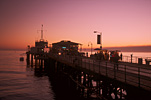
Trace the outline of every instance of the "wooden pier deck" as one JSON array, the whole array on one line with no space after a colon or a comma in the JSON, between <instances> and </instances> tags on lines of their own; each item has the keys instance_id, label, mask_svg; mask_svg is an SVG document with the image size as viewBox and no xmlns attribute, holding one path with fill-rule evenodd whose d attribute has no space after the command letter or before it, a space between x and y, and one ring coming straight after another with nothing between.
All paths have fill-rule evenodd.
<instances>
[{"instance_id":1,"label":"wooden pier deck","mask_svg":"<svg viewBox=\"0 0 151 100\"><path fill-rule=\"evenodd\" d=\"M134 86L140 88L150 91L151 91L151 66L147 65L142 65L130 63L121 62L117 63L115 63L108 61L103 61L91 59L87 57L74 56L68 55L59 55L51 53L45 54L45 57L42 58L50 58L67 65L72 67L79 68L83 68L88 70L94 73L105 76L112 79L122 82L126 84Z\"/></svg>"}]
</instances>

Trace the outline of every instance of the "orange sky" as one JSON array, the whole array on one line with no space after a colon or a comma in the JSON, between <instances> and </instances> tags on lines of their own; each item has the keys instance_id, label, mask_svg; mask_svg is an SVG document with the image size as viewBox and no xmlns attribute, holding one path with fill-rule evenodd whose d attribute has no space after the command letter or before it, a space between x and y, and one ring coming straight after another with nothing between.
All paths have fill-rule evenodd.
<instances>
[{"instance_id":1,"label":"orange sky","mask_svg":"<svg viewBox=\"0 0 151 100\"><path fill-rule=\"evenodd\" d=\"M150 40L151 34L151 0L30 0L32 1L24 0L0 0L0 11L1 15L0 20L0 33L1 37L0 48L26 48L27 44L34 46L35 39L40 39L40 31L39 33L36 31L41 29L41 24L45 25L44 26L44 38L48 40L49 44L63 40L69 40L75 42L82 43L84 48L88 48L88 42L91 41L94 47L100 47L96 43L97 34L94 34L93 31L97 31L102 32L103 42L103 47L124 46L147 45L151 45L151 38Z\"/></svg>"}]
</instances>

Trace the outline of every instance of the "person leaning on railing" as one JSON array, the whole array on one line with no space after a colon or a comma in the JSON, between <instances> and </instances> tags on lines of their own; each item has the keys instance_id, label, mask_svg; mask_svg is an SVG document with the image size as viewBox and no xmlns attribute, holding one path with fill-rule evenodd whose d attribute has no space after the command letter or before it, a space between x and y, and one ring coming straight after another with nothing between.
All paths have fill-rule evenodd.
<instances>
[{"instance_id":1,"label":"person leaning on railing","mask_svg":"<svg viewBox=\"0 0 151 100\"><path fill-rule=\"evenodd\" d=\"M120 58L117 52L114 56L114 61L117 68L118 71L118 61Z\"/></svg>"},{"instance_id":2,"label":"person leaning on railing","mask_svg":"<svg viewBox=\"0 0 151 100\"><path fill-rule=\"evenodd\" d=\"M114 56L114 62L117 63L118 63L119 58L120 58L118 54L116 53Z\"/></svg>"}]
</instances>

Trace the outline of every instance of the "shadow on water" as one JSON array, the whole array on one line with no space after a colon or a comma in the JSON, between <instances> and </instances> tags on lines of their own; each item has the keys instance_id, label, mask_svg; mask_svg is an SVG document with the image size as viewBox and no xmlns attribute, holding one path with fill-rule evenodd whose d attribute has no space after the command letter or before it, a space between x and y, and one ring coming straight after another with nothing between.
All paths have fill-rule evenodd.
<instances>
[{"instance_id":1,"label":"shadow on water","mask_svg":"<svg viewBox=\"0 0 151 100\"><path fill-rule=\"evenodd\" d=\"M48 76L49 78L49 80L51 87L50 89L52 89L54 93L54 99L57 100L85 100L84 98L79 96L79 94L75 88L70 85L69 84L69 78L65 75L62 73L58 73L60 72L55 73L51 72L43 68L34 68L34 73L35 71L34 75L37 77L39 77Z\"/></svg>"},{"instance_id":2,"label":"shadow on water","mask_svg":"<svg viewBox=\"0 0 151 100\"><path fill-rule=\"evenodd\" d=\"M49 78L49 80L51 87L50 89L52 89L54 93L54 100L88 100L88 99L81 96L79 91L77 91L77 86L75 87L76 84L73 85L75 86L72 86L73 84L68 81L72 81L67 75L62 72L56 71L53 70L53 71L47 67L46 69L43 65L42 67L40 66L36 66L38 67L28 65L27 68L31 68L31 70L34 69L34 75L37 77L41 77L48 76ZM93 100L92 98L91 100Z\"/></svg>"},{"instance_id":3,"label":"shadow on water","mask_svg":"<svg viewBox=\"0 0 151 100\"><path fill-rule=\"evenodd\" d=\"M135 99L140 100L144 99L148 100L148 98L151 98L150 93L150 92L136 88L136 87L129 86L125 84L113 81L109 79L102 76L98 76L100 77L97 79L94 74L90 74L83 72L80 70L72 68L63 64L58 64L56 67L56 64L52 64L50 65L49 65L38 67L33 66L32 68L34 68L35 76L38 77L48 76L49 78L50 85L52 86L51 88L55 94L54 95L54 99L57 100L105 100L118 99L133 100Z\"/></svg>"}]
</instances>

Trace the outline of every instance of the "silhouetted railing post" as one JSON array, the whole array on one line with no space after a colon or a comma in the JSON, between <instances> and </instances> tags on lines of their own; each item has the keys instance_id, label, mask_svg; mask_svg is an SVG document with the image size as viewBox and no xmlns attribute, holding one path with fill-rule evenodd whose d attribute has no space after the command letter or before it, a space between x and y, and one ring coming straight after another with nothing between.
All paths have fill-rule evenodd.
<instances>
[{"instance_id":1,"label":"silhouetted railing post","mask_svg":"<svg viewBox=\"0 0 151 100\"><path fill-rule=\"evenodd\" d=\"M82 57L80 57L81 61L81 68L83 63L82 61Z\"/></svg>"},{"instance_id":2,"label":"silhouetted railing post","mask_svg":"<svg viewBox=\"0 0 151 100\"><path fill-rule=\"evenodd\" d=\"M115 63L114 66L114 79L116 79L116 74Z\"/></svg>"},{"instance_id":3,"label":"silhouetted railing post","mask_svg":"<svg viewBox=\"0 0 151 100\"><path fill-rule=\"evenodd\" d=\"M90 70L90 59L88 59L89 61L89 72Z\"/></svg>"},{"instance_id":4,"label":"silhouetted railing post","mask_svg":"<svg viewBox=\"0 0 151 100\"><path fill-rule=\"evenodd\" d=\"M93 61L93 69L95 73L94 63L94 59Z\"/></svg>"},{"instance_id":5,"label":"silhouetted railing post","mask_svg":"<svg viewBox=\"0 0 151 100\"><path fill-rule=\"evenodd\" d=\"M138 87L140 87L140 67L138 65Z\"/></svg>"},{"instance_id":6,"label":"silhouetted railing post","mask_svg":"<svg viewBox=\"0 0 151 100\"><path fill-rule=\"evenodd\" d=\"M70 61L73 65L73 58L74 57L70 56Z\"/></svg>"},{"instance_id":7,"label":"silhouetted railing post","mask_svg":"<svg viewBox=\"0 0 151 100\"><path fill-rule=\"evenodd\" d=\"M86 67L86 58L85 60L85 69Z\"/></svg>"},{"instance_id":8,"label":"silhouetted railing post","mask_svg":"<svg viewBox=\"0 0 151 100\"><path fill-rule=\"evenodd\" d=\"M106 76L108 76L107 71L107 61L106 64Z\"/></svg>"},{"instance_id":9,"label":"silhouetted railing post","mask_svg":"<svg viewBox=\"0 0 151 100\"><path fill-rule=\"evenodd\" d=\"M99 75L100 73L100 60L99 62Z\"/></svg>"},{"instance_id":10,"label":"silhouetted railing post","mask_svg":"<svg viewBox=\"0 0 151 100\"><path fill-rule=\"evenodd\" d=\"M133 55L132 53L131 56L131 62L132 64Z\"/></svg>"},{"instance_id":11,"label":"silhouetted railing post","mask_svg":"<svg viewBox=\"0 0 151 100\"><path fill-rule=\"evenodd\" d=\"M125 84L126 82L126 64L125 66Z\"/></svg>"}]
</instances>

